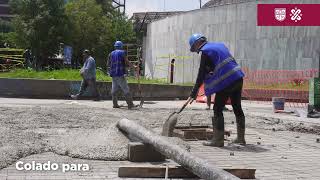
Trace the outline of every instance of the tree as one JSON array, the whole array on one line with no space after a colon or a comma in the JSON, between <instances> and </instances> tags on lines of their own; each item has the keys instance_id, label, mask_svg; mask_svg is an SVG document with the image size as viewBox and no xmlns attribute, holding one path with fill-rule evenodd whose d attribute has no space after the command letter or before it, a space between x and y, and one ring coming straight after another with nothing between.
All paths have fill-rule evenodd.
<instances>
[{"instance_id":1,"label":"tree","mask_svg":"<svg viewBox=\"0 0 320 180\"><path fill-rule=\"evenodd\" d=\"M91 50L96 58L98 66L105 67L105 61L107 56L113 49L113 43L117 40L121 40L125 42L132 42L134 39L134 32L131 23L124 16L119 16L109 15L115 13L113 12L109 14L103 11L102 5L98 4L95 0L75 0L70 2L66 6L66 13L72 25L72 36L71 45L73 48L77 59L81 59L81 52L83 49L87 49ZM105 6L109 5L106 2ZM112 10L112 7L108 8ZM104 8L108 9L107 7Z\"/></svg>"},{"instance_id":2,"label":"tree","mask_svg":"<svg viewBox=\"0 0 320 180\"><path fill-rule=\"evenodd\" d=\"M92 51L97 60L97 64L104 67L105 65L104 61L109 53L113 48L113 43L117 40L121 40L127 43L133 43L135 36L131 22L123 15L114 10L112 5L111 0L70 0L65 5L65 0L11 0L10 3L14 13L18 15L13 19L15 34L10 35L9 40L14 39L17 46L21 48L26 48L30 47L38 62L41 62L42 66L47 65L47 59L58 53L60 43L64 43L73 47L74 59L78 60L81 59L81 53L83 49L88 49Z\"/></svg>"},{"instance_id":3,"label":"tree","mask_svg":"<svg viewBox=\"0 0 320 180\"><path fill-rule=\"evenodd\" d=\"M9 21L1 20L0 18L0 31L1 33L5 33L12 32L14 30L13 27L12 23Z\"/></svg>"},{"instance_id":4,"label":"tree","mask_svg":"<svg viewBox=\"0 0 320 180\"><path fill-rule=\"evenodd\" d=\"M64 0L11 0L10 4L14 13L17 15L13 21L16 33L17 33L17 40L16 44L23 48L31 47L32 49L33 55L35 55L37 62L43 66L47 65L48 57L51 57L58 53L59 49L59 44L62 43L68 42L69 28L69 23L64 10Z\"/></svg>"},{"instance_id":5,"label":"tree","mask_svg":"<svg viewBox=\"0 0 320 180\"><path fill-rule=\"evenodd\" d=\"M114 12L114 7L112 5L113 1L112 3L112 0L96 0L97 3L101 5L102 9L104 14L110 17L114 16L115 10Z\"/></svg>"},{"instance_id":6,"label":"tree","mask_svg":"<svg viewBox=\"0 0 320 180\"><path fill-rule=\"evenodd\" d=\"M118 12L115 13L119 15L117 15L112 18L112 26L113 34L115 39L113 40L121 40L125 42L134 42L136 37L136 35L133 29L133 25L132 22L127 19L128 18L124 16Z\"/></svg>"},{"instance_id":7,"label":"tree","mask_svg":"<svg viewBox=\"0 0 320 180\"><path fill-rule=\"evenodd\" d=\"M10 47L16 47L16 39L17 35L14 31L14 29L13 24L9 21L1 20L0 18L0 46L2 49L6 45Z\"/></svg>"},{"instance_id":8,"label":"tree","mask_svg":"<svg viewBox=\"0 0 320 180\"><path fill-rule=\"evenodd\" d=\"M76 59L81 59L81 53L83 49L88 49L92 51L96 55L94 56L103 57L104 55L103 51L107 42L110 42L109 35L111 32L111 21L103 14L101 6L97 4L94 0L77 0L69 2L66 6L66 13L68 17L72 23L72 35L71 46L73 47Z\"/></svg>"}]
</instances>

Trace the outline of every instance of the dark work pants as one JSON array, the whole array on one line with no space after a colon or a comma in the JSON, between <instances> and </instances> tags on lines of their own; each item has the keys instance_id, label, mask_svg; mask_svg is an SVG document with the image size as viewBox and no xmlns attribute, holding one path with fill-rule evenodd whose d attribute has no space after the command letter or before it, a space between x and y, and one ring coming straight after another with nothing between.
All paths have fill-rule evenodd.
<instances>
[{"instance_id":1,"label":"dark work pants","mask_svg":"<svg viewBox=\"0 0 320 180\"><path fill-rule=\"evenodd\" d=\"M89 86L93 89L93 96L96 97L100 97L100 95L97 88L96 79L83 79L81 83L81 85L80 90L78 95L81 96Z\"/></svg>"},{"instance_id":2,"label":"dark work pants","mask_svg":"<svg viewBox=\"0 0 320 180\"><path fill-rule=\"evenodd\" d=\"M207 106L210 107L211 105L211 95L209 96L207 96Z\"/></svg>"},{"instance_id":3,"label":"dark work pants","mask_svg":"<svg viewBox=\"0 0 320 180\"><path fill-rule=\"evenodd\" d=\"M214 112L215 122L217 129L222 130L224 130L224 124L223 109L225 106L226 102L230 97L233 110L240 127L244 129L245 128L244 115L241 104L242 91L243 85L243 79L241 78L233 83L222 91L216 93L214 106L213 110Z\"/></svg>"}]
</instances>

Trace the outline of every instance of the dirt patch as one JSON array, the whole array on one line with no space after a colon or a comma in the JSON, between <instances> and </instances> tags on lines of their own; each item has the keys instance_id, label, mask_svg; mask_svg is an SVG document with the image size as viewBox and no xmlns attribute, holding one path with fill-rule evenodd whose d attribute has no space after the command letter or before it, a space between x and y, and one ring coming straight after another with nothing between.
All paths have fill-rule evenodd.
<instances>
[{"instance_id":1,"label":"dirt patch","mask_svg":"<svg viewBox=\"0 0 320 180\"><path fill-rule=\"evenodd\" d=\"M288 131L304 133L320 135L320 127L319 125L315 125L312 123L310 123L302 121L292 120L288 120L288 118L283 119L281 118L277 118L265 116L250 115L246 115L246 126L252 128L268 130L277 131Z\"/></svg>"},{"instance_id":2,"label":"dirt patch","mask_svg":"<svg viewBox=\"0 0 320 180\"><path fill-rule=\"evenodd\" d=\"M315 134L320 135L320 126L314 125L309 126L301 123L297 124L289 123L290 124L286 124L286 128L291 131L303 133Z\"/></svg>"}]
</instances>

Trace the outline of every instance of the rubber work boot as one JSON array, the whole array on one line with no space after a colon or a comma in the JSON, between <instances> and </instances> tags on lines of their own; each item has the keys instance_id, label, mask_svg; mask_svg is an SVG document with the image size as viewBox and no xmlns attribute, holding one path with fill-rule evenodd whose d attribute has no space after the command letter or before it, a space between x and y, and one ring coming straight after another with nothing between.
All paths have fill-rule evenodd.
<instances>
[{"instance_id":1,"label":"rubber work boot","mask_svg":"<svg viewBox=\"0 0 320 180\"><path fill-rule=\"evenodd\" d=\"M131 95L130 94L126 94L128 95L125 95L125 98L128 105L128 109L132 109L136 106L133 104L133 100Z\"/></svg>"},{"instance_id":2,"label":"rubber work boot","mask_svg":"<svg viewBox=\"0 0 320 180\"><path fill-rule=\"evenodd\" d=\"M118 104L118 99L116 95L113 95L112 98L113 104L113 108L120 108L120 106Z\"/></svg>"},{"instance_id":3,"label":"rubber work boot","mask_svg":"<svg viewBox=\"0 0 320 180\"><path fill-rule=\"evenodd\" d=\"M219 147L223 147L224 145L224 118L222 117L213 117L212 120L213 125L214 129L213 130L214 132L212 140L208 141L203 143L203 145L208 146Z\"/></svg>"},{"instance_id":4,"label":"rubber work boot","mask_svg":"<svg viewBox=\"0 0 320 180\"><path fill-rule=\"evenodd\" d=\"M236 118L237 124L237 138L232 141L234 143L242 145L246 145L245 136L245 118L244 116L242 117L238 117Z\"/></svg>"}]
</instances>

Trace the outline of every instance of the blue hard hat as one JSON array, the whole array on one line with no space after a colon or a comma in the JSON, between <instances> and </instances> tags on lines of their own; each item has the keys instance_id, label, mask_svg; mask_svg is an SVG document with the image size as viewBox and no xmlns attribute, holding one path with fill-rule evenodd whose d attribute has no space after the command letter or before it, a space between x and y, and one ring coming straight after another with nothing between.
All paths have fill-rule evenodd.
<instances>
[{"instance_id":1,"label":"blue hard hat","mask_svg":"<svg viewBox=\"0 0 320 180\"><path fill-rule=\"evenodd\" d=\"M190 38L189 40L190 50L191 52L195 52L195 49L194 51L193 47L198 40L202 39L206 41L206 37L204 35L196 33L197 34L193 34Z\"/></svg>"},{"instance_id":2,"label":"blue hard hat","mask_svg":"<svg viewBox=\"0 0 320 180\"><path fill-rule=\"evenodd\" d=\"M123 47L123 43L120 41L116 41L114 45L115 48L122 48Z\"/></svg>"}]
</instances>

